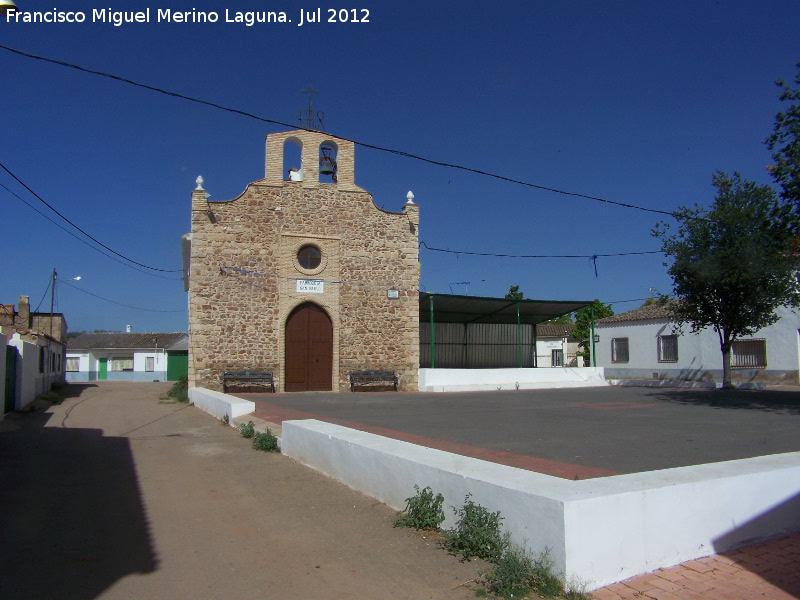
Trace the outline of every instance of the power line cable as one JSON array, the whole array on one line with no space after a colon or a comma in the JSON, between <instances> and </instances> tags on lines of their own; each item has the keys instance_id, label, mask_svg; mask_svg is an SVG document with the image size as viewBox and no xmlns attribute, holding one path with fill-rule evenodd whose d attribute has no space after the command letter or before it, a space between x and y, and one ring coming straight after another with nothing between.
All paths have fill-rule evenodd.
<instances>
[{"instance_id":1,"label":"power line cable","mask_svg":"<svg viewBox=\"0 0 800 600\"><path fill-rule=\"evenodd\" d=\"M43 303L48 291L50 290L50 286L52 285L52 278L48 278L48 284L39 303L34 311L33 310L34 313L38 312L41 305Z\"/></svg>"},{"instance_id":2,"label":"power line cable","mask_svg":"<svg viewBox=\"0 0 800 600\"><path fill-rule=\"evenodd\" d=\"M103 297L85 290L69 283L65 281L60 281L59 284L63 285L67 285L72 288L83 293L113 304L136 310L161 313L185 313L187 309L177 310L172 310L152 309L133 306L125 304L112 300Z\"/></svg>"},{"instance_id":3,"label":"power line cable","mask_svg":"<svg viewBox=\"0 0 800 600\"><path fill-rule=\"evenodd\" d=\"M490 257L535 259L544 258L550 259L557 258L583 258L594 259L602 257L613 257L654 254L663 254L663 251L651 251L629 252L583 255L536 255L508 254L481 252L454 250L431 247L427 245L424 241L420 241L420 245L426 249L431 251L461 255L470 255Z\"/></svg>"},{"instance_id":4,"label":"power line cable","mask_svg":"<svg viewBox=\"0 0 800 600\"><path fill-rule=\"evenodd\" d=\"M66 233L85 245L99 253L130 269L155 277L163 279L178 281L183 277L167 277L150 272L133 266L124 262L92 245L69 230L54 220L0 182L0 186L17 199Z\"/></svg>"},{"instance_id":5,"label":"power line cable","mask_svg":"<svg viewBox=\"0 0 800 600\"><path fill-rule=\"evenodd\" d=\"M536 189L574 197L582 198L620 207L675 217L674 213L606 199L595 196L562 190L500 175L482 170L428 158L403 151L388 148L354 140L339 136L335 136L359 146L408 158L435 165L464 171ZM82 67L78 65L25 52L0 44L0 48L25 57L43 61L77 70L83 72L112 79L124 83L173 97L215 108L264 122L294 129L305 129L295 125L276 120L263 117L241 110L141 83L115 75Z\"/></svg>"},{"instance_id":6,"label":"power line cable","mask_svg":"<svg viewBox=\"0 0 800 600\"><path fill-rule=\"evenodd\" d=\"M89 234L62 214L35 192L26 184L22 181L3 164L0 161L0 167L4 170L30 193L57 215L75 229L94 242L119 257L127 261L144 268L159 272L171 273L182 272L182 269L172 270L167 270L149 266L134 260L114 250L101 242Z\"/></svg>"}]
</instances>

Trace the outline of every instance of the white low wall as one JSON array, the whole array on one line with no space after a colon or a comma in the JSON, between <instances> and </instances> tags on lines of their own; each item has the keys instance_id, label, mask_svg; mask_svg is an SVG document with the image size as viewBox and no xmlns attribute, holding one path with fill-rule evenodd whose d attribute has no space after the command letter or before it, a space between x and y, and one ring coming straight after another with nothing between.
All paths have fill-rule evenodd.
<instances>
[{"instance_id":1,"label":"white low wall","mask_svg":"<svg viewBox=\"0 0 800 600\"><path fill-rule=\"evenodd\" d=\"M237 417L245 415L255 411L255 403L251 401L238 398L224 393L196 387L188 389L188 395L191 402L197 407L219 419L223 419L227 415L230 422Z\"/></svg>"},{"instance_id":2,"label":"white low wall","mask_svg":"<svg viewBox=\"0 0 800 600\"><path fill-rule=\"evenodd\" d=\"M419 369L419 390L430 392L499 390L578 387L599 386L606 385L603 368L583 367L554 367L550 368L493 369Z\"/></svg>"},{"instance_id":3,"label":"white low wall","mask_svg":"<svg viewBox=\"0 0 800 600\"><path fill-rule=\"evenodd\" d=\"M314 420L283 422L282 449L283 453L399 510L405 506L405 499L414 494L413 485L428 486L445 496L447 519L443 526L452 527L455 518L449 506L460 506L468 492L474 501L493 511L500 510L505 529L511 532L513 541L538 553L548 548L552 559L568 579L582 581L590 590L662 567L731 549L744 543L800 529L800 453L787 454L582 481L571 481L431 449Z\"/></svg>"}]
</instances>

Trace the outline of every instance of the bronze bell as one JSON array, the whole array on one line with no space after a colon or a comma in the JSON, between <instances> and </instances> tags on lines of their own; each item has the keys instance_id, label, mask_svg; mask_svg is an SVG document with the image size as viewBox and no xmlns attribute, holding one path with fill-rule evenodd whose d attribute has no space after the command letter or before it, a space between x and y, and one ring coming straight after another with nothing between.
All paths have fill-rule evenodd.
<instances>
[{"instance_id":1,"label":"bronze bell","mask_svg":"<svg viewBox=\"0 0 800 600\"><path fill-rule=\"evenodd\" d=\"M325 175L331 175L335 174L335 169L332 161L330 157L324 157L321 159L320 170L320 174Z\"/></svg>"}]
</instances>

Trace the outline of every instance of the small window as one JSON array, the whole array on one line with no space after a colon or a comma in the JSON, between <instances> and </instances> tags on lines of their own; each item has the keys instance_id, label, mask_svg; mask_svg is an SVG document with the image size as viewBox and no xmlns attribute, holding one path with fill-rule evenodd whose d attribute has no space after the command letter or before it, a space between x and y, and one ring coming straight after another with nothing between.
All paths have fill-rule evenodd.
<instances>
[{"instance_id":1,"label":"small window","mask_svg":"<svg viewBox=\"0 0 800 600\"><path fill-rule=\"evenodd\" d=\"M629 363L629 349L628 338L612 338L612 363Z\"/></svg>"},{"instance_id":2,"label":"small window","mask_svg":"<svg viewBox=\"0 0 800 600\"><path fill-rule=\"evenodd\" d=\"M753 369L766 368L767 364L766 343L766 339L747 339L734 341L731 350L731 367L737 369Z\"/></svg>"},{"instance_id":3,"label":"small window","mask_svg":"<svg viewBox=\"0 0 800 600\"><path fill-rule=\"evenodd\" d=\"M316 269L321 263L321 253L318 247L310 245L305 245L298 251L297 258L300 266L306 269Z\"/></svg>"},{"instance_id":4,"label":"small window","mask_svg":"<svg viewBox=\"0 0 800 600\"><path fill-rule=\"evenodd\" d=\"M154 357L146 357L145 362L145 371L148 372L154 372Z\"/></svg>"},{"instance_id":5,"label":"small window","mask_svg":"<svg viewBox=\"0 0 800 600\"><path fill-rule=\"evenodd\" d=\"M658 362L678 362L678 335L666 335L664 336L659 336L658 341Z\"/></svg>"},{"instance_id":6,"label":"small window","mask_svg":"<svg viewBox=\"0 0 800 600\"><path fill-rule=\"evenodd\" d=\"M79 365L80 361L79 357L67 357L66 362L66 372L79 372Z\"/></svg>"},{"instance_id":7,"label":"small window","mask_svg":"<svg viewBox=\"0 0 800 600\"><path fill-rule=\"evenodd\" d=\"M551 350L551 363L552 367L564 367L563 360L563 350L557 349L559 350Z\"/></svg>"}]
</instances>

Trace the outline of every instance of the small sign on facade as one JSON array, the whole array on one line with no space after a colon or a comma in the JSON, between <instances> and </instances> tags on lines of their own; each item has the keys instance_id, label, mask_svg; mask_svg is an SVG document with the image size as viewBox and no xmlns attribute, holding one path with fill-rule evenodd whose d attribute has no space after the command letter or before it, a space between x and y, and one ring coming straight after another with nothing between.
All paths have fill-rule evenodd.
<instances>
[{"instance_id":1,"label":"small sign on facade","mask_svg":"<svg viewBox=\"0 0 800 600\"><path fill-rule=\"evenodd\" d=\"M390 289L387 294L389 299L399 299L399 290Z\"/></svg>"},{"instance_id":2,"label":"small sign on facade","mask_svg":"<svg viewBox=\"0 0 800 600\"><path fill-rule=\"evenodd\" d=\"M306 280L298 279L297 282L296 291L300 293L324 293L324 282L320 280Z\"/></svg>"}]
</instances>

